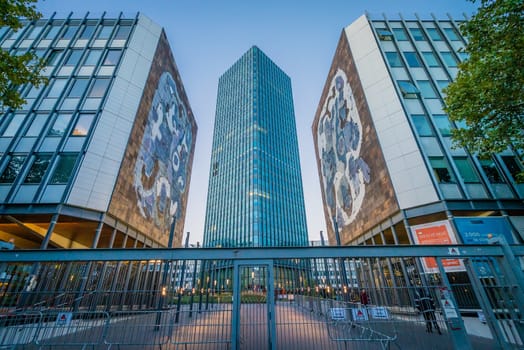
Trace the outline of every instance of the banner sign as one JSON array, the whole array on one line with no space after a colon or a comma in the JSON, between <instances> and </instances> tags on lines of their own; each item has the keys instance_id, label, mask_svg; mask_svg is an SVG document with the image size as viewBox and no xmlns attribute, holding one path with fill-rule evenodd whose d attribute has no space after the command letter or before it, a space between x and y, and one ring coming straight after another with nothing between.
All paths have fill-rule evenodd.
<instances>
[{"instance_id":1,"label":"banner sign","mask_svg":"<svg viewBox=\"0 0 524 350\"><path fill-rule=\"evenodd\" d=\"M444 220L427 224L417 225L412 226L413 238L416 244L425 245L437 245L435 244L448 245L457 244L457 241L448 221ZM460 259L443 259L442 262L446 272L450 272L465 271L465 267ZM426 273L437 273L439 272L437 263L435 258L428 258L422 258L423 268Z\"/></svg>"}]
</instances>

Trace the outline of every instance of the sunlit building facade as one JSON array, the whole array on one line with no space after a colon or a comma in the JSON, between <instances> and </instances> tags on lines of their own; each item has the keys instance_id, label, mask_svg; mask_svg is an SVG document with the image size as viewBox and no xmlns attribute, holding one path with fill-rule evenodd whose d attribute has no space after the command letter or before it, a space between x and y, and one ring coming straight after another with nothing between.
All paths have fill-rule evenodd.
<instances>
[{"instance_id":1,"label":"sunlit building facade","mask_svg":"<svg viewBox=\"0 0 524 350\"><path fill-rule=\"evenodd\" d=\"M142 15L129 18L120 17L49 18L27 23L17 32L4 28L0 29L0 47L15 54L32 50L47 63L43 74L49 78L48 84L40 87L22 86L20 90L27 103L18 110L3 109L0 121L0 240L13 242L16 248L86 248L179 246L181 241L197 127L163 28Z\"/></svg>"},{"instance_id":2,"label":"sunlit building facade","mask_svg":"<svg viewBox=\"0 0 524 350\"><path fill-rule=\"evenodd\" d=\"M252 47L230 68L222 75L219 81L209 181L204 238L204 247L215 247L304 246L308 244L302 183L291 84L290 78L257 47Z\"/></svg>"},{"instance_id":3,"label":"sunlit building facade","mask_svg":"<svg viewBox=\"0 0 524 350\"><path fill-rule=\"evenodd\" d=\"M459 62L468 58L463 51L466 41L460 33L459 22L450 17L422 19L374 17L364 15L343 30L312 126L329 240L334 245L338 234L341 244L418 244L487 243L488 235L503 236L510 243L521 243L524 238L524 185L517 182L516 175L523 167L518 155L511 149L483 160L465 149L452 147L451 129L462 126L451 122L443 109L444 88L456 77ZM464 271L464 266L455 261L446 266L447 271ZM424 266L424 272L435 272L436 266Z\"/></svg>"}]
</instances>

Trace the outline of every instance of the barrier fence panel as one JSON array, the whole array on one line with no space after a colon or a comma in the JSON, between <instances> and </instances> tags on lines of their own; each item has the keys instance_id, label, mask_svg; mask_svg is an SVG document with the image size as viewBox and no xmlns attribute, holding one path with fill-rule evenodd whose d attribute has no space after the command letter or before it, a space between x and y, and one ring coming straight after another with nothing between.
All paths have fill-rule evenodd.
<instances>
[{"instance_id":1,"label":"barrier fence panel","mask_svg":"<svg viewBox=\"0 0 524 350\"><path fill-rule=\"evenodd\" d=\"M34 251L9 251L0 253L0 348L12 349L53 348L131 349L387 349L394 348L455 349L521 349L524 345L524 280L522 276L524 249L520 246L488 245L484 246L366 247L243 249L169 249Z\"/></svg>"}]
</instances>

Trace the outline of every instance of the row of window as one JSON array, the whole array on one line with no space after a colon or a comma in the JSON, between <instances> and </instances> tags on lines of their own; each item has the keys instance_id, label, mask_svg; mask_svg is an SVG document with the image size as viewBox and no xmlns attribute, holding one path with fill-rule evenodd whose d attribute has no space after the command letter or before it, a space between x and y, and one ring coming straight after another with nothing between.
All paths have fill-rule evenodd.
<instances>
[{"instance_id":1,"label":"row of window","mask_svg":"<svg viewBox=\"0 0 524 350\"><path fill-rule=\"evenodd\" d=\"M407 51L402 53L409 68L419 68L423 66L420 56L416 52ZM404 64L399 53L395 51L387 51L385 55L390 67L396 68L400 67L404 67ZM441 67L440 61L435 52L429 51L423 51L421 54L425 62L428 67ZM438 52L444 64L448 67L453 68L458 66L458 62L453 53L448 51ZM462 60L467 59L467 54L463 52L458 52L458 53Z\"/></svg>"},{"instance_id":2,"label":"row of window","mask_svg":"<svg viewBox=\"0 0 524 350\"><path fill-rule=\"evenodd\" d=\"M457 183L456 179L451 170L449 165L444 157L429 157L429 160L434 173L435 177L439 183ZM481 183L479 175L476 171L476 167L472 163L471 159L467 157L453 157L453 160L458 171L464 183ZM505 183L502 170L493 159L479 159L478 161L488 181L493 184L501 184ZM507 169L514 179L521 170L521 168L518 162L514 156L501 156L501 159Z\"/></svg>"},{"instance_id":3,"label":"row of window","mask_svg":"<svg viewBox=\"0 0 524 350\"><path fill-rule=\"evenodd\" d=\"M444 39L442 35L443 34L451 41L461 41L460 36L454 28L450 27L439 28L424 28L427 33L432 41L443 41ZM390 41L394 38L398 41L409 41L408 36L404 28L392 28L391 31L383 28L377 30L378 35L380 40L385 41ZM423 30L420 28L409 27L408 29L411 35L415 41L427 41L427 37Z\"/></svg>"},{"instance_id":4,"label":"row of window","mask_svg":"<svg viewBox=\"0 0 524 350\"><path fill-rule=\"evenodd\" d=\"M78 20L72 20L69 25L65 25L60 21L51 23L47 25L43 23L30 24L23 28L16 31L10 30L6 27L0 28L0 39L3 39L2 47L6 48L17 42L26 47L37 44L34 40L48 41L59 40L70 41L74 39L78 41L100 40L127 41L133 27L131 22L117 27L113 24L107 24L97 25L96 21L90 21L82 26Z\"/></svg>"},{"instance_id":5,"label":"row of window","mask_svg":"<svg viewBox=\"0 0 524 350\"><path fill-rule=\"evenodd\" d=\"M52 122L51 126L46 133L46 136L53 137L63 137L73 121L73 124L69 133L70 136L86 136L89 132L95 116L93 113L80 113L75 116L70 113L60 113L50 116L47 114L35 114L31 116L28 116L24 114L14 114L13 116L1 134L2 137L14 137L26 120L32 119L26 130L22 136L27 137L37 137L46 129L45 125Z\"/></svg>"},{"instance_id":6,"label":"row of window","mask_svg":"<svg viewBox=\"0 0 524 350\"><path fill-rule=\"evenodd\" d=\"M81 66L96 66L100 63L101 66L108 67L117 66L123 51L122 49L111 49L107 50L101 49L95 49L85 50L73 49L69 50L61 49L53 49L51 51L46 59L46 67L54 67L59 63L65 52L67 52L67 56L63 61L63 67L76 67L81 61ZM46 50L37 50L34 50L38 57L43 57L43 53Z\"/></svg>"},{"instance_id":7,"label":"row of window","mask_svg":"<svg viewBox=\"0 0 524 350\"><path fill-rule=\"evenodd\" d=\"M12 155L9 160L0 177L0 184L10 184L14 183L18 176L23 173L24 167L30 166L22 183L25 184L39 184L42 180L50 167L53 158L53 154L43 153L37 154L30 158L27 154L21 155ZM77 153L71 154L64 153L55 158L55 166L48 182L50 184L64 184L68 183L78 157Z\"/></svg>"}]
</instances>

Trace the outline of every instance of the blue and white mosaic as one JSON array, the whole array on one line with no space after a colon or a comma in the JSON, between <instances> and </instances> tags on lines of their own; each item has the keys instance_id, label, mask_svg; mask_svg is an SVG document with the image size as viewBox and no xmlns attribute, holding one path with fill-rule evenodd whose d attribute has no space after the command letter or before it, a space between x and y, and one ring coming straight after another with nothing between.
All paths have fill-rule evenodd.
<instances>
[{"instance_id":1,"label":"blue and white mosaic","mask_svg":"<svg viewBox=\"0 0 524 350\"><path fill-rule=\"evenodd\" d=\"M192 130L186 107L182 99L179 89L170 73L164 72L160 78L152 103L135 167L133 184L137 197L137 204L140 212L143 217L154 222L158 227L168 227L174 219L178 219L182 211L182 194L186 191L188 169L192 142Z\"/></svg>"},{"instance_id":2,"label":"blue and white mosaic","mask_svg":"<svg viewBox=\"0 0 524 350\"><path fill-rule=\"evenodd\" d=\"M362 206L366 191L366 185L370 180L370 167L360 156L362 141L362 126L352 91L344 71L338 69L330 85L328 94L322 109L317 131L317 146L321 161L322 182L324 189L325 202L329 208L331 221L336 218L338 226L341 228L348 225L354 221Z\"/></svg>"}]
</instances>

